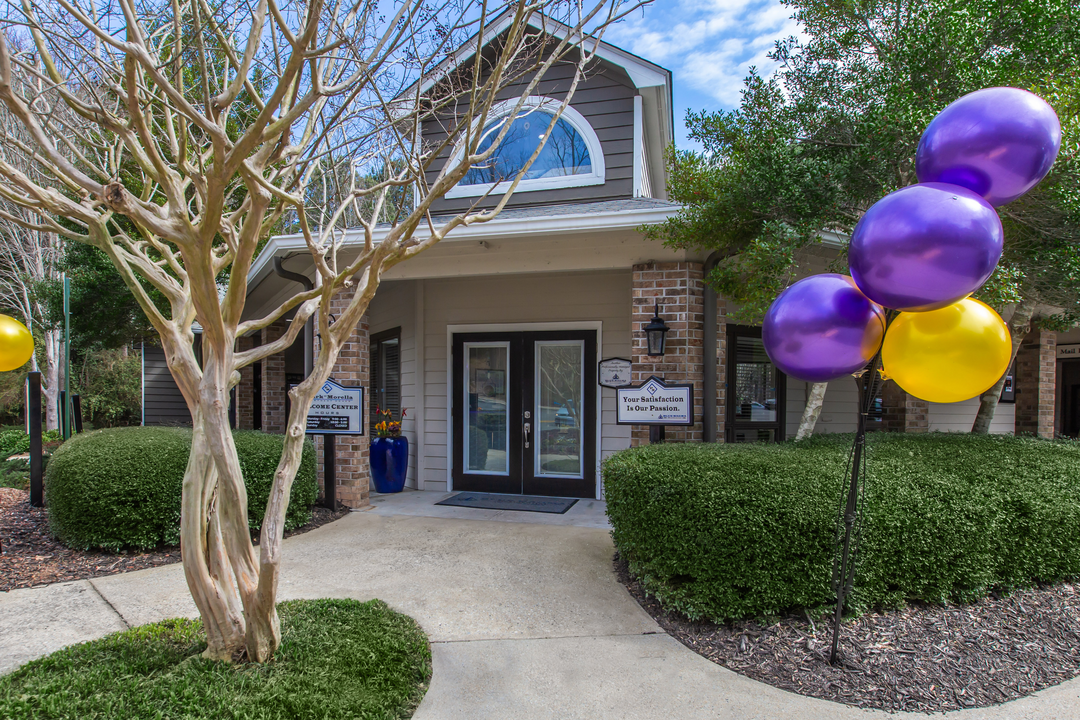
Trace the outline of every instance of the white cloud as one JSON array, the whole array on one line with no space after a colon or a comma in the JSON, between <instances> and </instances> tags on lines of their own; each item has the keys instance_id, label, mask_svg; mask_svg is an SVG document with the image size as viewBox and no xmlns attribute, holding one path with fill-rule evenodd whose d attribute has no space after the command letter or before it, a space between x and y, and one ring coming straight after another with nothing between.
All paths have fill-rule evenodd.
<instances>
[{"instance_id":1,"label":"white cloud","mask_svg":"<svg viewBox=\"0 0 1080 720\"><path fill-rule=\"evenodd\" d=\"M647 59L670 68L674 72L676 85L685 85L729 108L738 104L744 79L753 65L763 75L771 74L777 65L767 57L776 40L799 34L799 26L791 17L791 10L776 0L713 0L706 2L691 0L667 0L647 7L640 13L611 29L605 39Z\"/></svg>"}]
</instances>

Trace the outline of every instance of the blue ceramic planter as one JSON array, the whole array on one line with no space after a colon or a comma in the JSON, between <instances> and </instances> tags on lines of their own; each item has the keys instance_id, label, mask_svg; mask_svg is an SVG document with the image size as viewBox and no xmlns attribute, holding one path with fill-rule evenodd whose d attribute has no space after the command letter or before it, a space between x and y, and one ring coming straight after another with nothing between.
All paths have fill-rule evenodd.
<instances>
[{"instance_id":1,"label":"blue ceramic planter","mask_svg":"<svg viewBox=\"0 0 1080 720\"><path fill-rule=\"evenodd\" d=\"M378 437L372 438L370 446L370 464L372 481L376 492L381 493L397 493L403 490L406 478L408 459L408 439L404 436L396 437Z\"/></svg>"}]
</instances>

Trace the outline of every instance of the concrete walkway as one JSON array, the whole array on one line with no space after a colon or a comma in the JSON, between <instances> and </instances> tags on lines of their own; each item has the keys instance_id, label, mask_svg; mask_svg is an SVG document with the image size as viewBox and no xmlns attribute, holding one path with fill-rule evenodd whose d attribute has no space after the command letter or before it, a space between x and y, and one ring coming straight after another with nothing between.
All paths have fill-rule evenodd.
<instances>
[{"instance_id":1,"label":"concrete walkway","mask_svg":"<svg viewBox=\"0 0 1080 720\"><path fill-rule=\"evenodd\" d=\"M418 620L432 640L434 671L431 687L415 717L419 720L448 719L720 719L741 720L783 718L832 720L897 718L887 713L862 711L781 691L734 674L696 655L665 634L617 582L611 570L612 547L601 502L581 502L563 516L436 507L433 503L447 494L407 493L393 497L375 497L372 508L287 541L280 598L348 597L365 600L377 597ZM85 581L0 593L0 673L63 646L166 617L195 615L179 564ZM1080 718L1080 681L1075 680L1030 697L990 709L948 713L960 720L1062 720Z\"/></svg>"}]
</instances>

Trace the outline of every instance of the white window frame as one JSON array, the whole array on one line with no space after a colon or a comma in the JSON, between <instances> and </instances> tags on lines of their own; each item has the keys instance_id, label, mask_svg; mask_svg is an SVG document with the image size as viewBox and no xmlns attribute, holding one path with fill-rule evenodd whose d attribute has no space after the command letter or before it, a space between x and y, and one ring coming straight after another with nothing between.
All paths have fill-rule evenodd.
<instances>
[{"instance_id":1,"label":"white window frame","mask_svg":"<svg viewBox=\"0 0 1080 720\"><path fill-rule=\"evenodd\" d=\"M596 133L586 118L571 106L567 106L559 117L570 124L584 140L590 157L592 171L588 173L541 178L521 179L514 192L525 192L597 185L605 184L606 171L602 145ZM512 181L504 181L494 184L456 185L445 194L447 198L480 196L488 193L496 195L509 191ZM546 97L528 97L520 110L538 109L553 113L557 112L562 101ZM492 108L489 124L509 115L517 104L518 99L500 102ZM446 163L451 167L461 161L465 148L459 145ZM479 123L474 123L474 131Z\"/></svg>"}]
</instances>

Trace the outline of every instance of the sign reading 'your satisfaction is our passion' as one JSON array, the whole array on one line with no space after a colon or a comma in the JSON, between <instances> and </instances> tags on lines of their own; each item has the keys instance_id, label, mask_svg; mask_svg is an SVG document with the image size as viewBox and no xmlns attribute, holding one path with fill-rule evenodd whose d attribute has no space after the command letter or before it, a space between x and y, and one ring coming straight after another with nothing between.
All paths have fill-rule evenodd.
<instances>
[{"instance_id":1,"label":"sign reading 'your satisfaction is our passion'","mask_svg":"<svg viewBox=\"0 0 1080 720\"><path fill-rule=\"evenodd\" d=\"M668 385L661 379L653 376L637 387L617 388L617 424L652 425L693 425L693 386L688 384L684 385Z\"/></svg>"}]
</instances>

